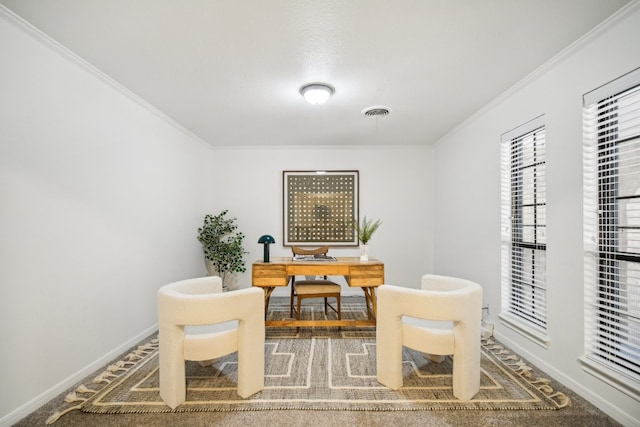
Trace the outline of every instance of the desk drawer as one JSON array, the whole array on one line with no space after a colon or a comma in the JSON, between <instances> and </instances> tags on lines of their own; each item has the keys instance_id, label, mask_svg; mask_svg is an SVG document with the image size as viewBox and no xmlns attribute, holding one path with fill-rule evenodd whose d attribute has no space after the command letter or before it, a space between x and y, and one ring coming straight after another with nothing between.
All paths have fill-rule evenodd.
<instances>
[{"instance_id":1,"label":"desk drawer","mask_svg":"<svg viewBox=\"0 0 640 427\"><path fill-rule=\"evenodd\" d=\"M290 276L298 275L302 276L306 275L333 276L345 276L349 274L349 265L329 262L317 262L314 264L289 264L287 268L287 274Z\"/></svg>"},{"instance_id":2,"label":"desk drawer","mask_svg":"<svg viewBox=\"0 0 640 427\"><path fill-rule=\"evenodd\" d=\"M351 266L350 273L349 285L362 287L371 286L378 286L384 284L384 264L375 264L373 265L365 265Z\"/></svg>"},{"instance_id":3,"label":"desk drawer","mask_svg":"<svg viewBox=\"0 0 640 427\"><path fill-rule=\"evenodd\" d=\"M252 267L252 286L266 287L287 286L288 284L288 277L285 265L270 264L261 265L255 264Z\"/></svg>"}]
</instances>

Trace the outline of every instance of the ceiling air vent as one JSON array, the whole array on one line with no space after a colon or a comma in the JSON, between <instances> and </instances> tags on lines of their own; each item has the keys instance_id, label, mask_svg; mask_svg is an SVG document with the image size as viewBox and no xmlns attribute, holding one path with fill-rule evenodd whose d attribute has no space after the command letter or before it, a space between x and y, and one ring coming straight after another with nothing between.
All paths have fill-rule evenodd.
<instances>
[{"instance_id":1,"label":"ceiling air vent","mask_svg":"<svg viewBox=\"0 0 640 427\"><path fill-rule=\"evenodd\" d=\"M381 106L372 106L366 108L361 111L361 114L366 117L373 118L379 118L388 116L391 112L391 109L389 107Z\"/></svg>"}]
</instances>

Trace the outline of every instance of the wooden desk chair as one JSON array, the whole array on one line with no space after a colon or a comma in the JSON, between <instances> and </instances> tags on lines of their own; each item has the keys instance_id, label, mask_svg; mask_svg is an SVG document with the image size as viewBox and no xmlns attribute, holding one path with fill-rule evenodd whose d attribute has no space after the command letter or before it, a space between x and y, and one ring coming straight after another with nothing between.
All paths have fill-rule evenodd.
<instances>
[{"instance_id":1,"label":"wooden desk chair","mask_svg":"<svg viewBox=\"0 0 640 427\"><path fill-rule=\"evenodd\" d=\"M293 311L296 310L296 319L300 321L301 313L301 301L306 298L324 298L324 303L325 315L328 315L328 307L337 313L338 320L341 320L341 286L333 281L328 280L326 275L323 279L316 279L315 276L306 276L304 280L297 280L293 275L292 280L290 304L290 316L293 317ZM324 246L314 249L307 249L295 246L292 246L292 251L294 255L326 255L328 251L328 246ZM337 309L328 303L328 298L336 298L337 304Z\"/></svg>"}]
</instances>

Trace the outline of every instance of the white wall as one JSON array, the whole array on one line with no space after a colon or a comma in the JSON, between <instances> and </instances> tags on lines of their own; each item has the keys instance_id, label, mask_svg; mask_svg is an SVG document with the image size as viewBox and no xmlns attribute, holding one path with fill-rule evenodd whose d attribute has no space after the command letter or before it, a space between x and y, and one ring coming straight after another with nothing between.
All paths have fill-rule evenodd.
<instances>
[{"instance_id":1,"label":"white wall","mask_svg":"<svg viewBox=\"0 0 640 427\"><path fill-rule=\"evenodd\" d=\"M360 214L369 218L381 219L383 223L370 242L370 255L385 262L385 282L418 288L421 275L431 271L433 264L433 150L429 148L373 148L333 148L321 147L297 149L292 147L265 149L215 149L215 156L222 161L214 161L214 173L221 183L213 214L229 208L229 216L237 217L239 229L246 234L245 247L250 253L246 256L247 272L239 276L234 288L251 286L250 263L263 257L263 246L256 241L262 234L271 234L277 242L269 248L272 256L290 256L290 249L283 247L282 220L283 170L358 170L360 181ZM341 256L358 256L358 248L332 248L330 254ZM288 295L285 289L277 289L273 295ZM352 291L360 295L360 289L345 289L345 293Z\"/></svg>"},{"instance_id":2,"label":"white wall","mask_svg":"<svg viewBox=\"0 0 640 427\"><path fill-rule=\"evenodd\" d=\"M250 286L250 261L262 257L258 236L269 232L279 242L271 248L273 255L289 254L282 246L282 170L353 169L360 170L360 212L385 222L371 242L371 253L385 262L387 282L417 288L420 275L433 271L465 277L482 283L500 338L605 410L628 424L640 421L639 404L581 371L576 359L582 354L582 217L581 94L640 65L640 17L637 13L590 40L533 80L506 96L430 149L404 148L206 149L198 141L65 56L0 17L0 279L0 327L3 351L0 357L0 423L11 423L70 383L155 328L155 291L167 281L204 274L201 250L195 236L204 214L229 209L247 236L248 272L238 277L237 288ZM547 114L547 132L549 336L552 344L546 351L498 324L497 316L500 299L500 215L499 146L500 134L542 113ZM335 249L337 255L357 255L357 249Z\"/></svg>"},{"instance_id":3,"label":"white wall","mask_svg":"<svg viewBox=\"0 0 640 427\"><path fill-rule=\"evenodd\" d=\"M438 143L435 156L435 185L435 269L437 273L456 275L475 280L484 286L485 301L491 304L491 316L499 339L627 425L640 425L640 403L587 374L580 367L577 358L583 354L583 295L582 192L582 94L640 66L640 8L636 1L627 17L604 26L519 86L485 109ZM549 349L544 349L501 325L498 320L500 295L500 135L505 132L540 115L546 114L547 136L547 288Z\"/></svg>"},{"instance_id":4,"label":"white wall","mask_svg":"<svg viewBox=\"0 0 640 427\"><path fill-rule=\"evenodd\" d=\"M385 261L387 282L418 287L420 275L433 270L433 150L429 148L348 148L210 149L65 50L53 45L35 30L25 31L0 13L0 231L0 284L0 327L3 351L0 358L0 425L12 424L153 331L156 324L156 290L169 281L205 274L201 248L195 236L205 214L228 209L246 236L247 272L238 276L235 289L251 285L251 262L262 257L262 246L256 243L261 234L272 233L278 243L271 246L273 256L289 254L282 246L282 170L355 169L360 171L360 213L383 220L383 225L371 241L371 255ZM358 249L331 250L336 255L358 255Z\"/></svg>"},{"instance_id":5,"label":"white wall","mask_svg":"<svg viewBox=\"0 0 640 427\"><path fill-rule=\"evenodd\" d=\"M216 196L216 187L211 185L211 150L93 73L0 15L0 330L0 424L12 423L69 386L69 382L91 372L152 331L156 322L156 291L160 285L173 280L205 274L195 230Z\"/></svg>"}]
</instances>

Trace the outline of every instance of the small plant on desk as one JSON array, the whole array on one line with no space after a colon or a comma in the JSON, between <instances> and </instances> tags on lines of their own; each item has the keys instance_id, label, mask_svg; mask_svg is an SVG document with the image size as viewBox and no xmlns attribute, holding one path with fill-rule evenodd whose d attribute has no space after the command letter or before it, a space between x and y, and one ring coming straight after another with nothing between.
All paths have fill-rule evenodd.
<instances>
[{"instance_id":1,"label":"small plant on desk","mask_svg":"<svg viewBox=\"0 0 640 427\"><path fill-rule=\"evenodd\" d=\"M361 243L360 248L361 252L360 259L362 261L368 261L368 243L375 232L379 228L382 223L380 219L375 221L367 219L365 214L361 223L354 222L354 228L358 234L358 238Z\"/></svg>"},{"instance_id":2,"label":"small plant on desk","mask_svg":"<svg viewBox=\"0 0 640 427\"><path fill-rule=\"evenodd\" d=\"M375 221L367 219L365 214L361 223L354 223L354 228L358 234L358 238L361 243L367 245L372 236L382 223L380 219Z\"/></svg>"}]
</instances>

